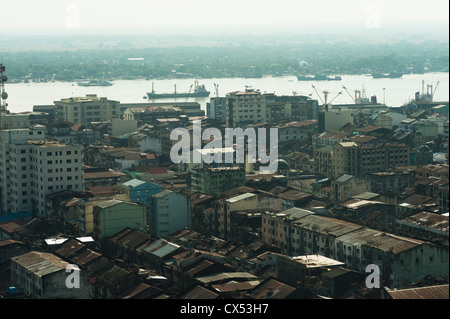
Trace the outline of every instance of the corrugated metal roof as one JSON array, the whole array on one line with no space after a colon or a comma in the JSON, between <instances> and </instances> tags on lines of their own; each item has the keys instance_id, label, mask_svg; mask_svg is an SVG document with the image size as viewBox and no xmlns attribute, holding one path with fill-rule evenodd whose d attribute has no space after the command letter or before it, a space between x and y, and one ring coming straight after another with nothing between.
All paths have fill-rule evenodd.
<instances>
[{"instance_id":1,"label":"corrugated metal roof","mask_svg":"<svg viewBox=\"0 0 450 319\"><path fill-rule=\"evenodd\" d=\"M145 182L138 179L133 179L131 180L126 182L121 185L125 185L124 186L136 187L140 185L145 184Z\"/></svg>"},{"instance_id":2,"label":"corrugated metal roof","mask_svg":"<svg viewBox=\"0 0 450 319\"><path fill-rule=\"evenodd\" d=\"M148 245L149 246L142 247L142 250L150 254L152 254L158 257L162 258L167 255L168 255L173 252L180 248L180 246L163 239L160 239Z\"/></svg>"},{"instance_id":3,"label":"corrugated metal roof","mask_svg":"<svg viewBox=\"0 0 450 319\"><path fill-rule=\"evenodd\" d=\"M240 200L247 199L256 196L255 194L251 193L246 193L227 199L226 201L231 203L236 202Z\"/></svg>"},{"instance_id":4,"label":"corrugated metal roof","mask_svg":"<svg viewBox=\"0 0 450 319\"><path fill-rule=\"evenodd\" d=\"M247 272L222 272L224 273L220 273L213 275L198 277L195 279L205 284L215 282L220 282L218 281L229 279L229 280L236 279L254 279L258 278L254 275Z\"/></svg>"},{"instance_id":5,"label":"corrugated metal roof","mask_svg":"<svg viewBox=\"0 0 450 319\"><path fill-rule=\"evenodd\" d=\"M218 284L212 285L213 288L219 292L224 293L222 292L238 291L249 290L254 288L262 282L261 280L250 280L248 281L240 282L232 281L222 284Z\"/></svg>"},{"instance_id":6,"label":"corrugated metal roof","mask_svg":"<svg viewBox=\"0 0 450 319\"><path fill-rule=\"evenodd\" d=\"M358 229L362 228L362 226L348 222L332 218L321 216L309 215L294 221L294 224L299 226L305 229L311 230L315 232L336 237L340 236Z\"/></svg>"},{"instance_id":7,"label":"corrugated metal roof","mask_svg":"<svg viewBox=\"0 0 450 319\"><path fill-rule=\"evenodd\" d=\"M199 286L195 286L195 287L187 292L181 295L179 295L177 299L216 299L218 296L218 294L206 288Z\"/></svg>"},{"instance_id":8,"label":"corrugated metal roof","mask_svg":"<svg viewBox=\"0 0 450 319\"><path fill-rule=\"evenodd\" d=\"M63 270L64 272L69 263L63 260L55 255L51 253L40 252L36 251L32 251L12 258L10 259L13 260L23 267L32 272L37 276L40 277L57 272Z\"/></svg>"},{"instance_id":9,"label":"corrugated metal roof","mask_svg":"<svg viewBox=\"0 0 450 319\"><path fill-rule=\"evenodd\" d=\"M252 298L259 299L283 299L287 297L297 289L289 285L283 283L273 278L270 278L259 285L252 290L249 294Z\"/></svg>"},{"instance_id":10,"label":"corrugated metal roof","mask_svg":"<svg viewBox=\"0 0 450 319\"><path fill-rule=\"evenodd\" d=\"M393 254L397 254L425 243L424 241L419 240L395 235L378 231L373 229L365 228L350 233L336 239L344 243L361 246L361 245L365 245L387 252L392 252Z\"/></svg>"},{"instance_id":11,"label":"corrugated metal roof","mask_svg":"<svg viewBox=\"0 0 450 319\"><path fill-rule=\"evenodd\" d=\"M303 265L307 268L327 267L334 266L340 266L345 265L344 263L321 255L316 254L318 255L305 255L301 256L293 257L291 259Z\"/></svg>"},{"instance_id":12,"label":"corrugated metal roof","mask_svg":"<svg viewBox=\"0 0 450 319\"><path fill-rule=\"evenodd\" d=\"M385 288L387 293L394 299L449 299L449 283L444 285L440 285L424 287L414 288L395 290L390 290L389 288Z\"/></svg>"}]
</instances>

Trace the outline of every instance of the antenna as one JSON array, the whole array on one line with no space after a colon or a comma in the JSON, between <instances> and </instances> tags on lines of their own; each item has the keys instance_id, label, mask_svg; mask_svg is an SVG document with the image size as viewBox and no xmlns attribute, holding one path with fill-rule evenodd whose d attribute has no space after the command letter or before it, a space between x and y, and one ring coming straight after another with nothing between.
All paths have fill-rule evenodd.
<instances>
[{"instance_id":1,"label":"antenna","mask_svg":"<svg viewBox=\"0 0 450 319\"><path fill-rule=\"evenodd\" d=\"M6 114L7 109L7 105L6 100L8 97L8 95L5 90L5 83L7 80L7 76L2 73L4 73L6 69L4 65L0 63L0 88L1 92L0 111L0 123L1 129L6 128L6 123L4 118Z\"/></svg>"}]
</instances>

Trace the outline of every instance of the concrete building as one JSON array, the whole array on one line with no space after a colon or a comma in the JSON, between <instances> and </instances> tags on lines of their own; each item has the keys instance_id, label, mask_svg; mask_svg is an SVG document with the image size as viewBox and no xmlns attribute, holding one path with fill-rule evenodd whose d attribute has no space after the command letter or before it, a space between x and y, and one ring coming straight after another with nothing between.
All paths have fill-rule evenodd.
<instances>
[{"instance_id":1,"label":"concrete building","mask_svg":"<svg viewBox=\"0 0 450 319\"><path fill-rule=\"evenodd\" d=\"M258 90L251 89L247 89L244 91L237 91L226 94L226 123L227 127L239 127L248 124L262 123L267 121L267 114L265 98Z\"/></svg>"},{"instance_id":2,"label":"concrete building","mask_svg":"<svg viewBox=\"0 0 450 319\"><path fill-rule=\"evenodd\" d=\"M233 167L228 167L206 168L197 169L192 172L191 178L192 188L195 190L207 195L212 195L217 196L226 191L227 190L237 187L244 186L245 182L245 173L244 169L237 166Z\"/></svg>"},{"instance_id":3,"label":"concrete building","mask_svg":"<svg viewBox=\"0 0 450 319\"><path fill-rule=\"evenodd\" d=\"M224 97L214 97L209 100L211 101L206 104L206 113L208 117L213 118L222 122L226 122L226 103L227 99Z\"/></svg>"},{"instance_id":4,"label":"concrete building","mask_svg":"<svg viewBox=\"0 0 450 319\"><path fill-rule=\"evenodd\" d=\"M331 200L334 202L341 202L346 200L358 194L360 194L370 190L370 185L366 178L360 178L350 175L343 174L336 179L331 181Z\"/></svg>"},{"instance_id":5,"label":"concrete building","mask_svg":"<svg viewBox=\"0 0 450 319\"><path fill-rule=\"evenodd\" d=\"M72 265L53 254L44 252L30 251L30 252L11 258L11 282L12 286L19 286L24 288L25 293L29 294L32 299L82 299L89 298L89 290L88 281L86 280L84 271L78 271L80 277L79 282L80 288L70 288L66 286L66 281L68 277L74 271L68 272L65 270Z\"/></svg>"},{"instance_id":6,"label":"concrete building","mask_svg":"<svg viewBox=\"0 0 450 319\"><path fill-rule=\"evenodd\" d=\"M410 150L408 146L404 144L365 145L353 142L340 142L333 145L333 156L332 165L333 177L336 178L344 174L356 176L361 176L368 173L380 171L395 167L408 166L410 162Z\"/></svg>"},{"instance_id":7,"label":"concrete building","mask_svg":"<svg viewBox=\"0 0 450 319\"><path fill-rule=\"evenodd\" d=\"M338 131L347 124L353 124L353 113L356 112L352 110L348 110L335 110L323 111L319 112L318 132L322 132L328 130Z\"/></svg>"},{"instance_id":8,"label":"concrete building","mask_svg":"<svg viewBox=\"0 0 450 319\"><path fill-rule=\"evenodd\" d=\"M314 150L314 155L315 173L323 175L327 177L331 177L333 175L332 172L332 164L333 150L332 146L323 146L325 147L318 148Z\"/></svg>"},{"instance_id":9,"label":"concrete building","mask_svg":"<svg viewBox=\"0 0 450 319\"><path fill-rule=\"evenodd\" d=\"M114 118L120 118L120 102L106 99L106 97L99 97L95 94L89 94L84 97L74 97L62 99L59 101L54 101L56 108L55 118L59 120L74 123L78 123L85 126L91 122L97 122L110 121Z\"/></svg>"},{"instance_id":10,"label":"concrete building","mask_svg":"<svg viewBox=\"0 0 450 319\"><path fill-rule=\"evenodd\" d=\"M286 143L296 141L301 141L308 140L315 132L317 128L317 120L307 120L299 122L290 122L286 124L278 126L278 139L279 143Z\"/></svg>"},{"instance_id":11,"label":"concrete building","mask_svg":"<svg viewBox=\"0 0 450 319\"><path fill-rule=\"evenodd\" d=\"M378 265L380 270L380 279L388 288L403 288L416 281L427 276L448 278L448 247L439 246L415 239L390 234L367 228L363 228L337 238L335 246L336 255L336 259L346 263L346 267L358 271L365 272L365 268L370 264Z\"/></svg>"},{"instance_id":12,"label":"concrete building","mask_svg":"<svg viewBox=\"0 0 450 319\"><path fill-rule=\"evenodd\" d=\"M69 145L45 140L45 126L36 126L30 129L0 130L0 175L1 211L8 212L26 211L40 217L45 217L45 197L49 194L63 190L83 191L83 149L81 145Z\"/></svg>"},{"instance_id":13,"label":"concrete building","mask_svg":"<svg viewBox=\"0 0 450 319\"><path fill-rule=\"evenodd\" d=\"M133 229L137 229L147 233L147 219L144 205L138 205L140 204L116 200L109 200L98 204L93 208L94 238L100 240L111 236L128 227Z\"/></svg>"},{"instance_id":14,"label":"concrete building","mask_svg":"<svg viewBox=\"0 0 450 319\"><path fill-rule=\"evenodd\" d=\"M180 192L176 192L169 190L165 190L152 195L152 199L149 223L149 229L151 234L158 237L162 237L167 236L175 232L186 228L190 228L191 224L191 209L190 196Z\"/></svg>"},{"instance_id":15,"label":"concrete building","mask_svg":"<svg viewBox=\"0 0 450 319\"><path fill-rule=\"evenodd\" d=\"M112 120L111 131L111 135L116 137L125 134L137 131L137 121L135 120L122 120L119 118L113 118Z\"/></svg>"},{"instance_id":16,"label":"concrete building","mask_svg":"<svg viewBox=\"0 0 450 319\"><path fill-rule=\"evenodd\" d=\"M256 194L252 193L245 193L229 198L225 198L217 201L214 208L216 216L216 226L217 236L224 239L229 239L233 227L232 222L232 213L237 212L263 211L266 210L281 210L281 198L261 193Z\"/></svg>"},{"instance_id":17,"label":"concrete building","mask_svg":"<svg viewBox=\"0 0 450 319\"><path fill-rule=\"evenodd\" d=\"M332 146L337 143L343 141L347 136L351 135L350 133L337 131L329 130L325 130L325 131L318 133L317 133L312 136L312 144L314 149L315 149L327 146Z\"/></svg>"}]
</instances>

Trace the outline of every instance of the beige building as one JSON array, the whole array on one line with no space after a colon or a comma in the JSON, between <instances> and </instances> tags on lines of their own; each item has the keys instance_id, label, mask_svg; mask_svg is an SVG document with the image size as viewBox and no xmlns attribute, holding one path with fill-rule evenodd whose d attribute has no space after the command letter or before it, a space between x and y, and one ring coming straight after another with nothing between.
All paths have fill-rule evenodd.
<instances>
[{"instance_id":1,"label":"beige building","mask_svg":"<svg viewBox=\"0 0 450 319\"><path fill-rule=\"evenodd\" d=\"M110 121L114 118L120 118L120 102L106 99L106 97L99 97L95 94L89 94L84 97L73 97L62 99L59 101L54 101L56 108L55 116L58 120L74 123L78 123L85 126L91 122L101 122Z\"/></svg>"},{"instance_id":2,"label":"beige building","mask_svg":"<svg viewBox=\"0 0 450 319\"><path fill-rule=\"evenodd\" d=\"M368 173L380 171L384 171L389 168L408 166L410 162L410 150L408 146L404 144L367 145L363 145L355 142L340 142L333 145L333 153L332 166L333 178L336 178L344 174L356 176L361 176Z\"/></svg>"},{"instance_id":3,"label":"beige building","mask_svg":"<svg viewBox=\"0 0 450 319\"><path fill-rule=\"evenodd\" d=\"M324 129L327 130L332 130L337 131L347 124L353 124L353 115L354 111L350 110L332 110L328 111L324 111Z\"/></svg>"},{"instance_id":4,"label":"beige building","mask_svg":"<svg viewBox=\"0 0 450 319\"><path fill-rule=\"evenodd\" d=\"M247 89L244 91L239 91L228 93L226 96L227 99L226 104L226 121L227 127L238 127L244 124L250 124L266 122L267 120L267 113L265 97L257 90L251 89Z\"/></svg>"}]
</instances>

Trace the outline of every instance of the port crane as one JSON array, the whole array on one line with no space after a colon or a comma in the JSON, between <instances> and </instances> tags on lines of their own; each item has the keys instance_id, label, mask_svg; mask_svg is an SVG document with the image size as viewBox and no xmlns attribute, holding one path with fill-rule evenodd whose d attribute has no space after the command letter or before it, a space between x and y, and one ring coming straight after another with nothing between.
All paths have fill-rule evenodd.
<instances>
[{"instance_id":1,"label":"port crane","mask_svg":"<svg viewBox=\"0 0 450 319\"><path fill-rule=\"evenodd\" d=\"M332 99L328 102L327 101L328 96L330 92L325 90L326 91L323 91L325 101L323 101L320 95L316 89L314 85L312 85L313 88L321 101L324 106L328 107L338 96L342 94L342 91L341 91Z\"/></svg>"}]
</instances>

